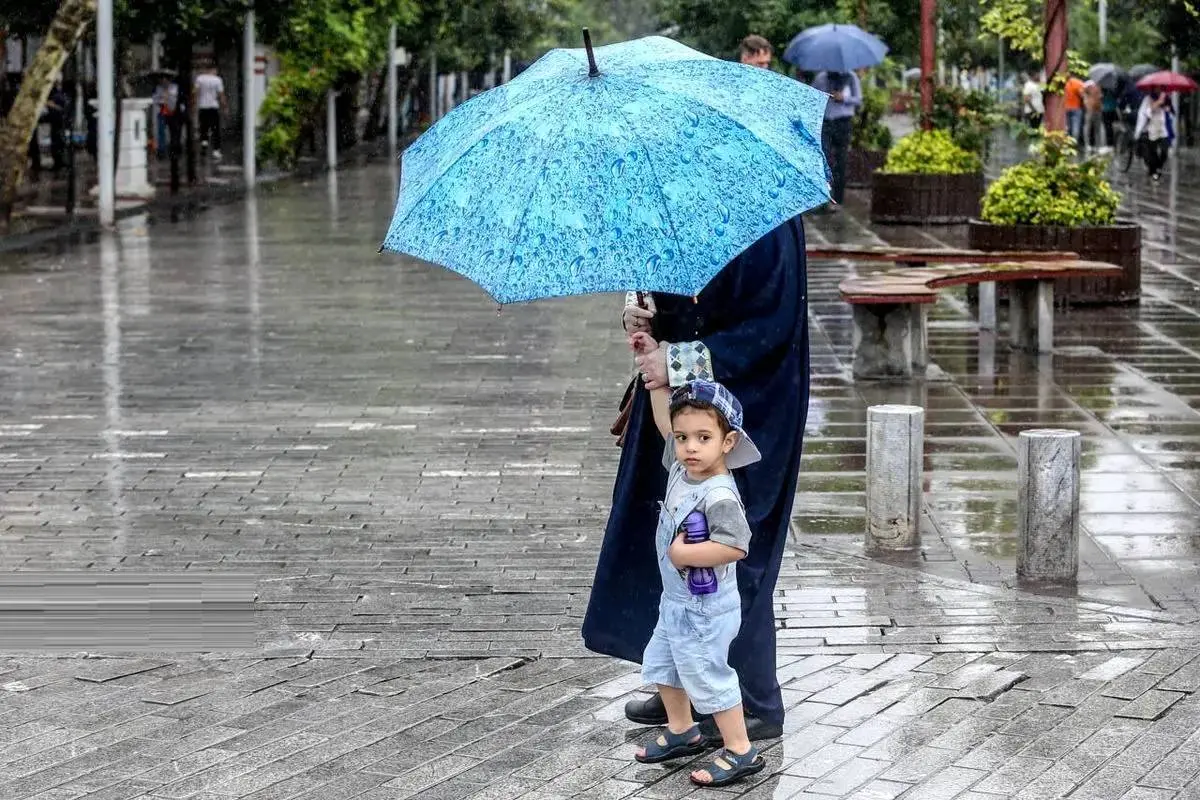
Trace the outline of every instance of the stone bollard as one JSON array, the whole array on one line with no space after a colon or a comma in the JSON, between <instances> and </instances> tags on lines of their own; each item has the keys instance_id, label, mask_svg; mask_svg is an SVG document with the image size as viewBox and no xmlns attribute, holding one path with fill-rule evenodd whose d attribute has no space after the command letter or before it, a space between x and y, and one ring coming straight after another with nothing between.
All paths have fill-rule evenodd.
<instances>
[{"instance_id":1,"label":"stone bollard","mask_svg":"<svg viewBox=\"0 0 1200 800\"><path fill-rule=\"evenodd\" d=\"M918 546L922 501L923 422L925 413L921 407L906 405L878 405L868 408L866 472L867 549L877 551L908 550Z\"/></svg>"},{"instance_id":2,"label":"stone bollard","mask_svg":"<svg viewBox=\"0 0 1200 800\"><path fill-rule=\"evenodd\" d=\"M1081 437L1077 431L1051 429L1021 431L1018 438L1018 532L1017 577L1022 580L1073 583L1077 579L1079 554L1079 510Z\"/></svg>"}]
</instances>

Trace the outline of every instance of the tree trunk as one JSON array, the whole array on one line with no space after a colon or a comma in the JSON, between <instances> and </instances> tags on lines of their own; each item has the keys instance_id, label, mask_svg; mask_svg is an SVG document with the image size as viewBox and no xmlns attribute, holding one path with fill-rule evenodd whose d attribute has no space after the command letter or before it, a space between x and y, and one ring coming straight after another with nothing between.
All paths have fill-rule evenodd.
<instances>
[{"instance_id":1,"label":"tree trunk","mask_svg":"<svg viewBox=\"0 0 1200 800\"><path fill-rule=\"evenodd\" d=\"M46 36L27 71L13 106L0 130L0 225L7 226L19 187L24 176L30 138L34 135L40 112L47 100L55 80L84 30L96 14L96 0L62 0Z\"/></svg>"}]
</instances>

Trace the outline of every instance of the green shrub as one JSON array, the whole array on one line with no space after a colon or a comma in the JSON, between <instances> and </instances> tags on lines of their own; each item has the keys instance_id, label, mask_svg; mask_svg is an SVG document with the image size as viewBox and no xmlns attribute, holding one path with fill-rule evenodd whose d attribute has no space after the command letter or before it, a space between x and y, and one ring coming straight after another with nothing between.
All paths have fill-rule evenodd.
<instances>
[{"instance_id":1,"label":"green shrub","mask_svg":"<svg viewBox=\"0 0 1200 800\"><path fill-rule=\"evenodd\" d=\"M954 174L977 173L983 169L979 156L958 146L947 132L939 130L915 132L900 139L890 151L882 171L886 173L919 174Z\"/></svg>"},{"instance_id":2,"label":"green shrub","mask_svg":"<svg viewBox=\"0 0 1200 800\"><path fill-rule=\"evenodd\" d=\"M1031 160L1008 168L987 188L982 202L981 220L995 224L1021 224L1071 226L1084 225L1109 225L1115 222L1120 197L1104 177L1108 159L1096 158L1075 161L1076 147L1074 141L1064 132L1045 133L1041 142L1032 147L1034 156Z\"/></svg>"},{"instance_id":3,"label":"green shrub","mask_svg":"<svg viewBox=\"0 0 1200 800\"><path fill-rule=\"evenodd\" d=\"M954 140L961 147L986 158L993 130L1003 121L1003 114L999 111L991 94L982 91L966 90L951 86L934 87L933 108L930 119L933 128L948 131ZM921 111L918 103L913 112L914 120L919 126L921 121Z\"/></svg>"},{"instance_id":4,"label":"green shrub","mask_svg":"<svg viewBox=\"0 0 1200 800\"><path fill-rule=\"evenodd\" d=\"M863 81L863 103L854 120L851 141L851 147L858 150L875 151L886 151L893 145L893 137L891 131L883 120L888 111L890 94L887 89L875 87L873 79L868 78Z\"/></svg>"}]
</instances>

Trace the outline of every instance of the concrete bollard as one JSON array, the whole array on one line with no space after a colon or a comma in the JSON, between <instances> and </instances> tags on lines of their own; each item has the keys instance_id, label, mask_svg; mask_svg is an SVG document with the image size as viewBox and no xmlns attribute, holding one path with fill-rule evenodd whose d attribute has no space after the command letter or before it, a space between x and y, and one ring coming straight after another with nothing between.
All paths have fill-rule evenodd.
<instances>
[{"instance_id":1,"label":"concrete bollard","mask_svg":"<svg viewBox=\"0 0 1200 800\"><path fill-rule=\"evenodd\" d=\"M1077 579L1079 556L1079 509L1081 437L1077 431L1051 429L1021 431L1018 438L1018 532L1017 577L1022 580L1073 583Z\"/></svg>"},{"instance_id":2,"label":"concrete bollard","mask_svg":"<svg viewBox=\"0 0 1200 800\"><path fill-rule=\"evenodd\" d=\"M924 409L918 406L902 405L879 405L868 408L866 472L866 505L867 517L866 546L868 550L908 550L918 546L921 512Z\"/></svg>"}]
</instances>

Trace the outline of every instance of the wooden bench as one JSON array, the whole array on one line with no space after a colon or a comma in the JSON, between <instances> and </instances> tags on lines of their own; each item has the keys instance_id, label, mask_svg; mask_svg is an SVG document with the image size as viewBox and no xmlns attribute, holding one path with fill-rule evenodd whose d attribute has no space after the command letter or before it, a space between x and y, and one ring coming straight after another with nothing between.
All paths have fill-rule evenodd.
<instances>
[{"instance_id":1,"label":"wooden bench","mask_svg":"<svg viewBox=\"0 0 1200 800\"><path fill-rule=\"evenodd\" d=\"M1077 253L1058 251L989 251L949 248L911 248L886 246L833 244L823 245L808 244L806 248L807 257L811 259L839 260L843 259L864 262L885 262L907 267L925 266L929 264L987 264L998 263L1075 261L1079 258Z\"/></svg>"},{"instance_id":2,"label":"wooden bench","mask_svg":"<svg viewBox=\"0 0 1200 800\"><path fill-rule=\"evenodd\" d=\"M897 269L844 279L838 286L842 299L853 307L854 347L853 375L857 378L911 378L915 366L923 372L927 364L927 311L942 289L958 285L1012 282L1009 319L1010 339L1013 348L1044 354L1053 350L1054 281L1061 278L1117 275L1122 268L1104 262L1076 261L951 264L917 268ZM980 319L995 318L995 292L989 292L992 308L984 308L984 293L980 291Z\"/></svg>"}]
</instances>

